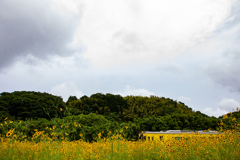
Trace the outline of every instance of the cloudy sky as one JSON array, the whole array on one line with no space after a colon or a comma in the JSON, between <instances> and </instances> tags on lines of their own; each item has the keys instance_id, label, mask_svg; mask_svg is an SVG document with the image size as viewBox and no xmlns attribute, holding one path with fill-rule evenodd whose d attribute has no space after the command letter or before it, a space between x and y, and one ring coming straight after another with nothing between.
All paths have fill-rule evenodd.
<instances>
[{"instance_id":1,"label":"cloudy sky","mask_svg":"<svg viewBox=\"0 0 240 160\"><path fill-rule=\"evenodd\" d=\"M65 102L71 94L79 97L96 93L106 93L119 94L123 96L132 95L148 96L153 95L170 98L184 103L196 111L198 110L210 116L218 116L235 110L240 104L240 0L150 0L101 0L0 0L0 92L27 91L35 91L46 92L63 97Z\"/></svg>"}]
</instances>

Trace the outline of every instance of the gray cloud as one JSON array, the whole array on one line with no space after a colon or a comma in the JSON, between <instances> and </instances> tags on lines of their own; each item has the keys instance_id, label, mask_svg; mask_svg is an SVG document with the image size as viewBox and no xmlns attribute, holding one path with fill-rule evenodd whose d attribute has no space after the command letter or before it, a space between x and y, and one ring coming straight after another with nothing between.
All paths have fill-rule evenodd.
<instances>
[{"instance_id":1,"label":"gray cloud","mask_svg":"<svg viewBox=\"0 0 240 160\"><path fill-rule=\"evenodd\" d=\"M112 35L111 43L116 47L116 50L120 50L124 52L122 53L131 53L140 54L138 53L144 50L146 46L144 44L141 40L136 33L132 32L128 33L128 32L124 30L121 30Z\"/></svg>"},{"instance_id":2,"label":"gray cloud","mask_svg":"<svg viewBox=\"0 0 240 160\"><path fill-rule=\"evenodd\" d=\"M215 59L212 63L205 68L206 70L207 75L217 83L227 88L231 91L238 92L240 92L240 69L239 71L240 65L240 34L239 36L240 30L240 1L236 1L232 8L231 13L227 19L226 23L223 24L216 33L219 34L213 38L217 38L218 44L216 47L219 52L219 54L218 52L219 57Z\"/></svg>"},{"instance_id":3,"label":"gray cloud","mask_svg":"<svg viewBox=\"0 0 240 160\"><path fill-rule=\"evenodd\" d=\"M51 1L43 0L40 1L36 0L20 0L22 1L14 0L1 0L0 3L0 69L7 66L11 64L18 58L24 56L31 55L35 57L43 59L52 54L59 54L63 55L69 53L70 49L67 45L71 43L75 29L76 25L76 18L70 15L64 14L61 11L54 7Z\"/></svg>"},{"instance_id":4,"label":"gray cloud","mask_svg":"<svg viewBox=\"0 0 240 160\"><path fill-rule=\"evenodd\" d=\"M227 53L222 58L218 60L207 68L207 72L210 77L216 82L220 84L225 87L229 88L231 92L232 91L235 91L240 92L240 79L239 74L240 76L240 69L239 71L240 65L240 50L237 51L239 52L235 52Z\"/></svg>"}]
</instances>

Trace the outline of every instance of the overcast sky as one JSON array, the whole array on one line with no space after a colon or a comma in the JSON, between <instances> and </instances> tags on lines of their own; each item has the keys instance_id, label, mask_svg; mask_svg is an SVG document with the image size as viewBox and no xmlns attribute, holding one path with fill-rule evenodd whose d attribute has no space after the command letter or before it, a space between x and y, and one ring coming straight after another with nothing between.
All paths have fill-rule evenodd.
<instances>
[{"instance_id":1,"label":"overcast sky","mask_svg":"<svg viewBox=\"0 0 240 160\"><path fill-rule=\"evenodd\" d=\"M119 94L123 96L132 95L148 96L153 95L164 97L183 102L194 110L202 112L210 116L218 116L235 110L240 104L240 0L150 0L101 0L6 0L0 0L0 92L27 91L37 91L50 93L62 97L66 101L70 95L80 97L84 95L90 95L96 93L106 93Z\"/></svg>"}]
</instances>

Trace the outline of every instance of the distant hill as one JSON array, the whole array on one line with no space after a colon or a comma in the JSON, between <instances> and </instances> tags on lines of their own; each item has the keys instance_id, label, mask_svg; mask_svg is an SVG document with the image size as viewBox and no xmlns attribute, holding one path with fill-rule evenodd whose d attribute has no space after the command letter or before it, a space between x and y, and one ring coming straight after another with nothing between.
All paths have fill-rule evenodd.
<instances>
[{"instance_id":1,"label":"distant hill","mask_svg":"<svg viewBox=\"0 0 240 160\"><path fill-rule=\"evenodd\" d=\"M110 121L120 123L133 122L139 125L145 130L156 130L179 129L207 129L211 128L216 129L219 120L214 117L210 117L198 111L194 111L183 103L175 101L169 98L153 96L149 97L135 96L131 96L123 97L119 95L97 93L90 96L83 96L79 98L75 96L70 96L66 104L61 97L45 93L30 91L16 91L11 93L4 92L0 94L0 120L2 121L5 117L9 117L9 119L20 120L44 118L50 120L54 118L63 118L67 116L87 115L94 113L97 115L102 115Z\"/></svg>"}]
</instances>

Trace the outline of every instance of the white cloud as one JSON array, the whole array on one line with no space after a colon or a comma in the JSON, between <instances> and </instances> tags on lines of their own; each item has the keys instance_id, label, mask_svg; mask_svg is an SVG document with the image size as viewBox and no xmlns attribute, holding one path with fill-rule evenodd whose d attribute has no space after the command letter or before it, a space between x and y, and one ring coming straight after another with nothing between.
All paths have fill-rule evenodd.
<instances>
[{"instance_id":1,"label":"white cloud","mask_svg":"<svg viewBox=\"0 0 240 160\"><path fill-rule=\"evenodd\" d=\"M84 94L80 91L78 86L73 82L72 82L68 81L70 82L65 82L57 85L53 87L52 88L50 92L51 93L55 95L60 96L62 97L64 101L67 101L70 95L71 96L76 96L78 98L83 96Z\"/></svg>"},{"instance_id":2,"label":"white cloud","mask_svg":"<svg viewBox=\"0 0 240 160\"><path fill-rule=\"evenodd\" d=\"M126 96L130 95L137 96L147 96L156 95L152 92L142 88L136 89L135 88L128 85L124 88L124 89L120 91L115 93L116 94L120 94L120 95L125 97Z\"/></svg>"},{"instance_id":3,"label":"white cloud","mask_svg":"<svg viewBox=\"0 0 240 160\"><path fill-rule=\"evenodd\" d=\"M203 113L209 116L213 116L218 117L228 113L230 113L226 111L219 108L204 108L202 111Z\"/></svg>"},{"instance_id":4,"label":"white cloud","mask_svg":"<svg viewBox=\"0 0 240 160\"><path fill-rule=\"evenodd\" d=\"M173 56L203 40L208 36L211 35L218 25L222 23L228 15L233 1L229 0L217 0L213 1L205 0L200 1L196 0L186 0L182 1L168 0L160 0L146 1L148 0L130 1L121 0L119 1L106 0L102 1L85 1L85 5L81 22L75 37L75 41L86 47L85 57L89 59L93 65L99 66L99 65L103 66L144 62L144 63L148 62L157 61L162 58L166 57Z\"/></svg>"},{"instance_id":5,"label":"white cloud","mask_svg":"<svg viewBox=\"0 0 240 160\"><path fill-rule=\"evenodd\" d=\"M211 107L204 108L202 112L210 116L214 116L217 117L221 116L230 112L236 111L236 108L240 106L240 103L234 99L228 98L222 98L220 102L219 102L215 108L209 108Z\"/></svg>"},{"instance_id":6,"label":"white cloud","mask_svg":"<svg viewBox=\"0 0 240 160\"><path fill-rule=\"evenodd\" d=\"M183 103L188 104L191 102L191 98L183 96L181 96L177 98L177 100Z\"/></svg>"},{"instance_id":7,"label":"white cloud","mask_svg":"<svg viewBox=\"0 0 240 160\"><path fill-rule=\"evenodd\" d=\"M234 99L222 98L222 100L218 103L218 107L223 110L225 110L229 112L237 110L235 109L240 106L240 103Z\"/></svg>"},{"instance_id":8,"label":"white cloud","mask_svg":"<svg viewBox=\"0 0 240 160\"><path fill-rule=\"evenodd\" d=\"M81 15L82 13L83 8L84 6L81 0L67 0L69 1L61 0L52 0L52 3L53 1L55 5L60 9L70 14L72 14Z\"/></svg>"}]
</instances>

